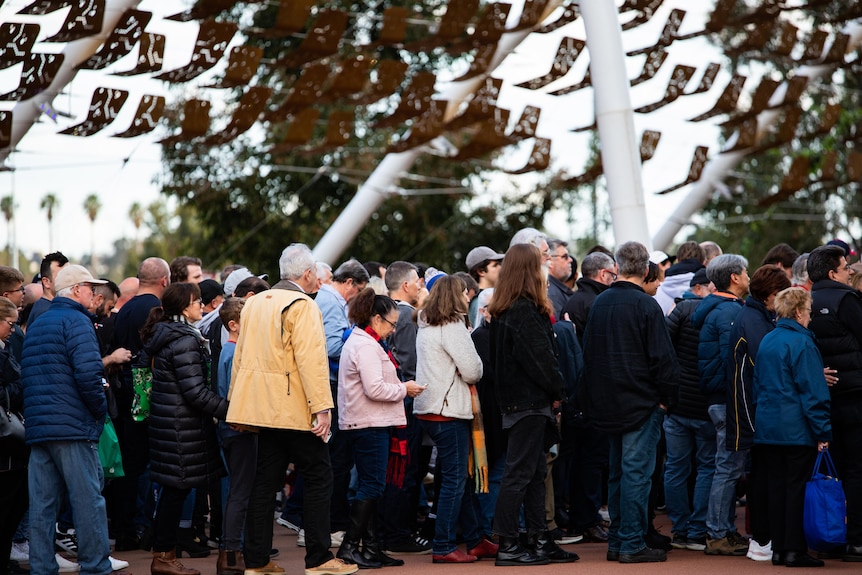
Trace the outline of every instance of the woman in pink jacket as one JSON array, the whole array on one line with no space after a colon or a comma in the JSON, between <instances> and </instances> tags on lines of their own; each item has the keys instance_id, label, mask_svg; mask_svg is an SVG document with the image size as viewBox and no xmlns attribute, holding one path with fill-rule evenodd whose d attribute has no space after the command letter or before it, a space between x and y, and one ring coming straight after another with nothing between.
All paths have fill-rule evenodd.
<instances>
[{"instance_id":1,"label":"woman in pink jacket","mask_svg":"<svg viewBox=\"0 0 862 575\"><path fill-rule=\"evenodd\" d=\"M351 509L350 525L336 557L364 568L403 565L403 561L390 557L382 552L376 534L377 501L383 493L386 481L391 426L407 425L403 402L406 395L417 397L424 389L413 381L400 382L397 362L385 343L386 339L394 330L399 314L396 303L390 297L376 295L372 288L365 288L350 302L349 319L355 326L342 349L338 381L338 402L339 433L344 433L352 451L358 475L358 488Z\"/></svg>"}]
</instances>

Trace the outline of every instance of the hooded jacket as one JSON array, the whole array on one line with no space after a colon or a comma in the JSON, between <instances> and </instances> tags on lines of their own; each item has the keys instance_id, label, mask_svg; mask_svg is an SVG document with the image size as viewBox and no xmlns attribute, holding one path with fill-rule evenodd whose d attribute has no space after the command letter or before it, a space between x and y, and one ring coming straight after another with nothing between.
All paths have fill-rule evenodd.
<instances>
[{"instance_id":1,"label":"hooded jacket","mask_svg":"<svg viewBox=\"0 0 862 575\"><path fill-rule=\"evenodd\" d=\"M704 267L701 261L694 259L687 259L679 262L669 267L665 273L665 279L658 289L655 298L661 307L664 314L669 315L676 299L682 297L685 292L689 289L691 281L695 273L700 269Z\"/></svg>"},{"instance_id":2,"label":"hooded jacket","mask_svg":"<svg viewBox=\"0 0 862 575\"><path fill-rule=\"evenodd\" d=\"M148 424L150 453L150 474L153 482L182 489L203 485L223 473L213 422L213 418L225 419L228 403L209 388L210 359L203 339L198 330L187 324L174 321L156 323L151 337L144 345L145 352L152 360L153 375Z\"/></svg>"},{"instance_id":3,"label":"hooded jacket","mask_svg":"<svg viewBox=\"0 0 862 575\"><path fill-rule=\"evenodd\" d=\"M102 431L107 410L107 404L103 382L103 367L94 326L94 317L78 302L66 297L57 297L52 302L50 308L31 325L26 336L22 353L21 378L24 391L24 410L27 443L32 444L49 441L68 441L73 440L98 441Z\"/></svg>"},{"instance_id":4,"label":"hooded jacket","mask_svg":"<svg viewBox=\"0 0 862 575\"><path fill-rule=\"evenodd\" d=\"M700 330L698 353L698 365L701 389L707 394L709 405L726 403L726 362L730 360L730 330L743 304L743 300L723 295L711 294L706 297L693 314L691 320L693 325Z\"/></svg>"}]
</instances>

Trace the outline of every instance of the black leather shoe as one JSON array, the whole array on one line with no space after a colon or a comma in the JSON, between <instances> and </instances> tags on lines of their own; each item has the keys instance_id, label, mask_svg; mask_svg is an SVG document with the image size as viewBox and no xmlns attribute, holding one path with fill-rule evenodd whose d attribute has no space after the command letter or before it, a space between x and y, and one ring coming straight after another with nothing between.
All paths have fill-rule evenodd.
<instances>
[{"instance_id":1,"label":"black leather shoe","mask_svg":"<svg viewBox=\"0 0 862 575\"><path fill-rule=\"evenodd\" d=\"M636 563L659 562L664 562L667 558L666 552L662 549L653 549L649 547L646 547L637 553L629 554L619 554L619 563Z\"/></svg>"},{"instance_id":2,"label":"black leather shoe","mask_svg":"<svg viewBox=\"0 0 862 575\"><path fill-rule=\"evenodd\" d=\"M845 550L842 560L846 562L862 562L862 545L848 545Z\"/></svg>"},{"instance_id":3,"label":"black leather shoe","mask_svg":"<svg viewBox=\"0 0 862 575\"><path fill-rule=\"evenodd\" d=\"M662 550L666 552L673 549L671 538L657 531L654 526L649 526L647 532L644 537L644 542L649 548Z\"/></svg>"},{"instance_id":4,"label":"black leather shoe","mask_svg":"<svg viewBox=\"0 0 862 575\"><path fill-rule=\"evenodd\" d=\"M772 564L775 566L780 566L785 564L786 560L785 553L773 552L772 559Z\"/></svg>"},{"instance_id":5,"label":"black leather shoe","mask_svg":"<svg viewBox=\"0 0 862 575\"><path fill-rule=\"evenodd\" d=\"M540 557L546 557L552 563L570 563L580 560L577 554L563 550L560 546L556 544L553 538L547 530L537 537L535 551Z\"/></svg>"},{"instance_id":6,"label":"black leather shoe","mask_svg":"<svg viewBox=\"0 0 862 575\"><path fill-rule=\"evenodd\" d=\"M825 560L842 559L844 555L844 547L838 547L827 551L820 551L816 554L818 559Z\"/></svg>"},{"instance_id":7,"label":"black leather shoe","mask_svg":"<svg viewBox=\"0 0 862 575\"><path fill-rule=\"evenodd\" d=\"M505 537L501 536L498 550L495 562L495 566L520 566L545 565L550 563L550 559L539 555L531 549L521 545L517 538Z\"/></svg>"},{"instance_id":8,"label":"black leather shoe","mask_svg":"<svg viewBox=\"0 0 862 575\"><path fill-rule=\"evenodd\" d=\"M824 562L809 555L805 552L801 552L787 551L785 559L785 566L789 568L794 567L808 568L811 567L824 567Z\"/></svg>"},{"instance_id":9,"label":"black leather shoe","mask_svg":"<svg viewBox=\"0 0 862 575\"><path fill-rule=\"evenodd\" d=\"M620 555L618 551L616 551L608 550L606 556L606 560L610 562L618 562L620 557Z\"/></svg>"}]
</instances>

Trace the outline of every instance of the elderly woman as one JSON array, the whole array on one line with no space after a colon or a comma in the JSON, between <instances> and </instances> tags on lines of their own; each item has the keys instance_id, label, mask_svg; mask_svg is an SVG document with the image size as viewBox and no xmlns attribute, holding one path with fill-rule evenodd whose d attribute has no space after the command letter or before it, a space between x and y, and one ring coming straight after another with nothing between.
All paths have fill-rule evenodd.
<instances>
[{"instance_id":1,"label":"elderly woman","mask_svg":"<svg viewBox=\"0 0 862 575\"><path fill-rule=\"evenodd\" d=\"M434 563L467 563L496 554L496 545L482 537L468 479L468 463L471 437L472 401L469 385L476 383L482 376L482 362L476 351L465 323L468 310L466 286L457 278L439 273L431 278L428 298L418 315L418 330L416 343L417 361L416 382L427 389L414 400L414 412L423 430L431 437L437 448L437 469L442 478L439 494L432 552ZM458 523L468 548L467 554L458 548Z\"/></svg>"},{"instance_id":2,"label":"elderly woman","mask_svg":"<svg viewBox=\"0 0 862 575\"><path fill-rule=\"evenodd\" d=\"M384 341L394 332L399 315L397 304L388 296L376 294L371 286L359 292L351 301L348 318L355 326L343 346L338 377L338 412L340 433L344 434L355 463L358 479L356 495L351 507L350 524L337 555L346 562L355 564L362 568L404 565L403 560L392 558L381 551L376 528L378 502L385 488L390 444L390 432L393 427L407 425L403 401L407 395L415 399L424 389L413 381L400 382L396 360Z\"/></svg>"},{"instance_id":3,"label":"elderly woman","mask_svg":"<svg viewBox=\"0 0 862 575\"><path fill-rule=\"evenodd\" d=\"M210 360L207 342L193 324L201 319L203 308L198 284L174 283L165 290L161 299L162 306L152 310L142 331L145 352L152 360L151 414L149 418L150 478L161 487L153 523L154 536L151 575L199 575L198 571L184 567L177 559L177 547L182 553L183 545L178 540L178 525L184 501L192 488L204 486L223 473L214 430L213 418L224 420L229 403L210 389L208 376Z\"/></svg>"},{"instance_id":4,"label":"elderly woman","mask_svg":"<svg viewBox=\"0 0 862 575\"><path fill-rule=\"evenodd\" d=\"M818 449L825 449L832 438L830 418L830 398L823 368L823 362L812 332L807 329L811 313L811 296L802 288L787 288L775 295L774 306L778 320L775 329L762 339L757 354L754 372L754 397L756 404L754 441L755 448L763 447L768 490L768 513L774 564L792 567L822 567L825 563L807 554L807 546L803 530L804 485L810 474Z\"/></svg>"}]
</instances>

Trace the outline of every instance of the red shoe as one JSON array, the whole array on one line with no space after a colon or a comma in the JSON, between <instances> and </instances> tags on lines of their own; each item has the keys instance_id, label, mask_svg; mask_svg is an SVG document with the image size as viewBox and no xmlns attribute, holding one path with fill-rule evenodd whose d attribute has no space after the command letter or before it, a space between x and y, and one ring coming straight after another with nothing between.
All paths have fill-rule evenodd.
<instances>
[{"instance_id":1,"label":"red shoe","mask_svg":"<svg viewBox=\"0 0 862 575\"><path fill-rule=\"evenodd\" d=\"M473 548L466 551L468 555L474 556L478 559L487 558L495 558L498 551L498 545L489 539L483 537L483 538L479 544Z\"/></svg>"},{"instance_id":2,"label":"red shoe","mask_svg":"<svg viewBox=\"0 0 862 575\"><path fill-rule=\"evenodd\" d=\"M457 549L446 555L433 555L433 563L470 563L478 560L477 556L467 554L459 549Z\"/></svg>"}]
</instances>

